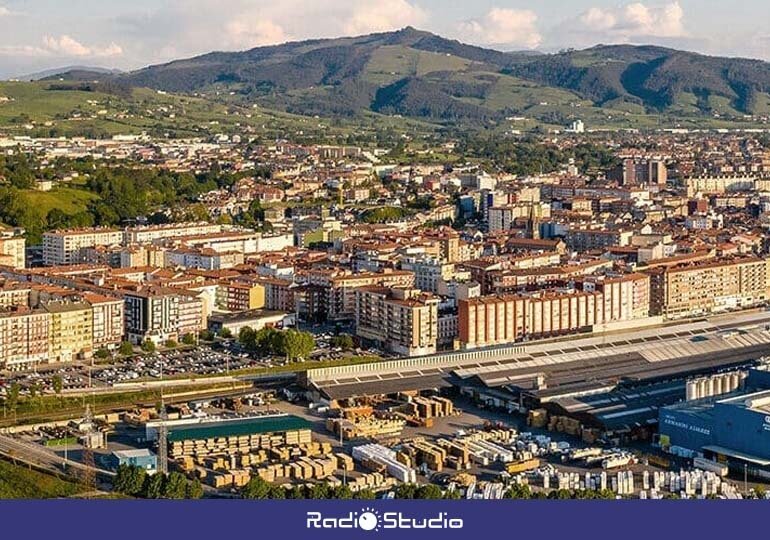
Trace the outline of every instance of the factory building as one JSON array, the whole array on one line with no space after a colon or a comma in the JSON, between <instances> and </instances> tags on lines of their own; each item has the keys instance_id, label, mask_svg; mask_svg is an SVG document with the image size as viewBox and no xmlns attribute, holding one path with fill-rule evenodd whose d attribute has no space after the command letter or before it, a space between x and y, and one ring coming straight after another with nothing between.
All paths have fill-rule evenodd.
<instances>
[{"instance_id":1,"label":"factory building","mask_svg":"<svg viewBox=\"0 0 770 540\"><path fill-rule=\"evenodd\" d=\"M681 448L696 453L702 453L707 457L726 464L735 471L770 480L770 372L766 365L749 371L743 387L731 393L693 400L662 408L659 413L660 444L665 449Z\"/></svg>"}]
</instances>

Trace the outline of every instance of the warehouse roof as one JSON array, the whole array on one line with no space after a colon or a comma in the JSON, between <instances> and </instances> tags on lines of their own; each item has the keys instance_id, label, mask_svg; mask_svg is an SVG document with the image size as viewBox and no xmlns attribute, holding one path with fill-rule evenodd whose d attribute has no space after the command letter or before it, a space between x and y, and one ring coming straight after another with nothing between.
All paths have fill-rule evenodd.
<instances>
[{"instance_id":1,"label":"warehouse roof","mask_svg":"<svg viewBox=\"0 0 770 540\"><path fill-rule=\"evenodd\" d=\"M254 434L275 433L311 428L311 423L301 417L290 415L274 415L233 421L197 424L193 427L187 427L173 428L169 430L168 438L169 442L203 439L221 437L250 435Z\"/></svg>"}]
</instances>

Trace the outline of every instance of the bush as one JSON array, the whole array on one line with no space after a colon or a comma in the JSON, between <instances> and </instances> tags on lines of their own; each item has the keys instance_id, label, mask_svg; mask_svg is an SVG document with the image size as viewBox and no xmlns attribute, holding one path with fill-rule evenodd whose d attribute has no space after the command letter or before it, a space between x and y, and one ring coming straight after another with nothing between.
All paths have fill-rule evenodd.
<instances>
[{"instance_id":1,"label":"bush","mask_svg":"<svg viewBox=\"0 0 770 540\"><path fill-rule=\"evenodd\" d=\"M119 353L123 356L129 356L133 354L134 353L134 349L133 345L129 342L127 341L123 341L120 345L119 349Z\"/></svg>"}]
</instances>

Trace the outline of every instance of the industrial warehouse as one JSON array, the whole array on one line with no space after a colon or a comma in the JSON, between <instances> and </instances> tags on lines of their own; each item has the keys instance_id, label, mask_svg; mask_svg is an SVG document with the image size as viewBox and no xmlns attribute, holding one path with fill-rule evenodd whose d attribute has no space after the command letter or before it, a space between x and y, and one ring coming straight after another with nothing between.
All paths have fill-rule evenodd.
<instances>
[{"instance_id":1,"label":"industrial warehouse","mask_svg":"<svg viewBox=\"0 0 770 540\"><path fill-rule=\"evenodd\" d=\"M746 473L756 477L770 479L770 366L766 365L751 369L740 377L731 376L728 383L724 377L714 377L692 382L701 386L700 390L692 389L688 401L660 409L660 445L670 451L687 455L703 454L739 473Z\"/></svg>"},{"instance_id":2,"label":"industrial warehouse","mask_svg":"<svg viewBox=\"0 0 770 540\"><path fill-rule=\"evenodd\" d=\"M656 427L659 408L685 400L687 380L720 373L738 372L752 367L770 349L769 315L765 311L726 319L706 320L599 336L468 352L400 360L373 365L313 370L308 373L305 383L315 397L333 403L369 395L441 390L458 392L486 406L525 413L529 410L543 408L553 415L573 418L604 435L650 439Z\"/></svg>"}]
</instances>

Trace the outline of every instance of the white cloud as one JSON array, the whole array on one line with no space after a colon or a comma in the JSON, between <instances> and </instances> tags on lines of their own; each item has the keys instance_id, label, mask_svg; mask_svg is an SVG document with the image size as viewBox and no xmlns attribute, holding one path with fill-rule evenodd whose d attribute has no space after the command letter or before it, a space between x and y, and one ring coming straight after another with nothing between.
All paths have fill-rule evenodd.
<instances>
[{"instance_id":1,"label":"white cloud","mask_svg":"<svg viewBox=\"0 0 770 540\"><path fill-rule=\"evenodd\" d=\"M630 41L638 37L678 38L687 36L684 24L684 11L677 0L668 4L651 6L638 2L633 3L617 8L604 9L593 7L581 14L573 24L573 30L579 32L594 33L594 40Z\"/></svg>"},{"instance_id":2,"label":"white cloud","mask_svg":"<svg viewBox=\"0 0 770 540\"><path fill-rule=\"evenodd\" d=\"M422 8L405 0L367 0L355 2L352 13L344 25L344 33L355 35L387 31L402 28L406 26L417 26L427 21L427 14Z\"/></svg>"},{"instance_id":3,"label":"white cloud","mask_svg":"<svg viewBox=\"0 0 770 540\"><path fill-rule=\"evenodd\" d=\"M62 35L57 37L45 35L42 39L41 46L27 45L9 45L0 47L0 55L7 56L67 58L80 57L101 58L121 56L124 50L114 42L104 47L90 47L85 45L68 35Z\"/></svg>"},{"instance_id":4,"label":"white cloud","mask_svg":"<svg viewBox=\"0 0 770 540\"><path fill-rule=\"evenodd\" d=\"M542 37L537 26L537 16L533 11L503 8L492 8L481 19L472 19L459 24L460 39L488 45L497 45L509 47L515 47L536 48L542 43Z\"/></svg>"},{"instance_id":5,"label":"white cloud","mask_svg":"<svg viewBox=\"0 0 770 540\"><path fill-rule=\"evenodd\" d=\"M68 35L62 35L58 37L48 36L43 36L43 50L55 55L66 57L107 57L118 56L122 54L122 48L113 42L104 47L91 47L85 45Z\"/></svg>"},{"instance_id":6,"label":"white cloud","mask_svg":"<svg viewBox=\"0 0 770 540\"><path fill-rule=\"evenodd\" d=\"M255 21L240 18L232 20L226 24L226 30L229 45L238 48L251 48L268 45L276 44L288 41L290 37L281 26L270 20L261 18Z\"/></svg>"}]
</instances>

